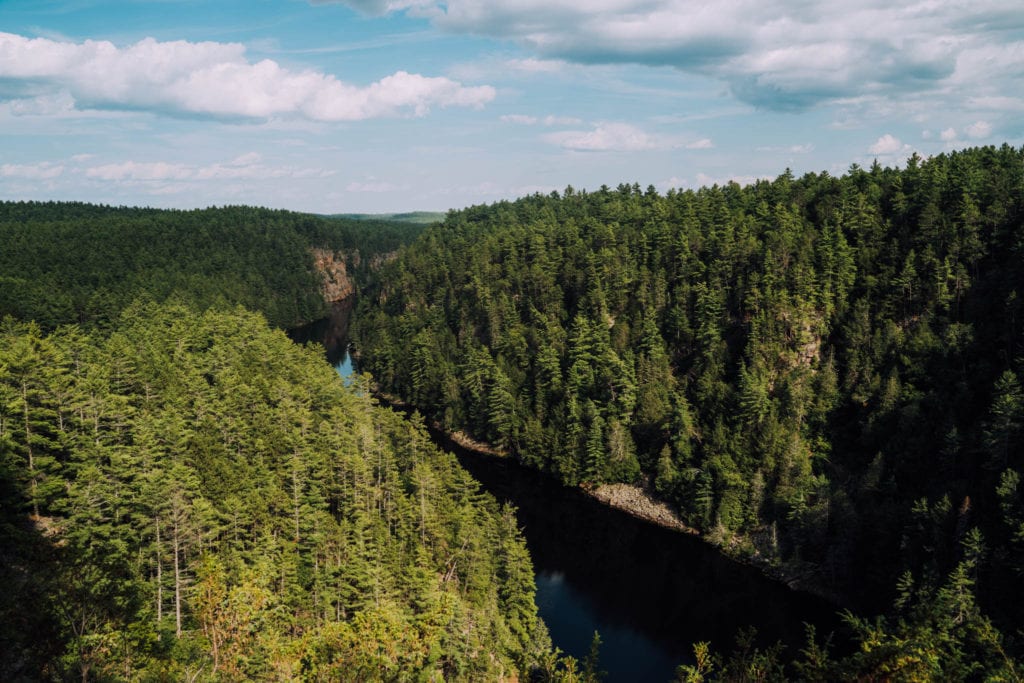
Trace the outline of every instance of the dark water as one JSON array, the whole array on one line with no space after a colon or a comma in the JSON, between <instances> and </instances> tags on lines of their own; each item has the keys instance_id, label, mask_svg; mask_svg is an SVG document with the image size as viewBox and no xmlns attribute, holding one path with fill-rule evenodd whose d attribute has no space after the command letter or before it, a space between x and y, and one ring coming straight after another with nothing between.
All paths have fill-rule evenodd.
<instances>
[{"instance_id":1,"label":"dark water","mask_svg":"<svg viewBox=\"0 0 1024 683\"><path fill-rule=\"evenodd\" d=\"M349 348L348 335L349 319L354 303L354 297L349 297L333 304L330 316L309 325L289 330L288 335L293 341L303 344L314 342L323 345L328 362L336 369L343 379L348 379L353 374L353 366Z\"/></svg>"},{"instance_id":2,"label":"dark water","mask_svg":"<svg viewBox=\"0 0 1024 683\"><path fill-rule=\"evenodd\" d=\"M835 608L816 597L796 592L764 576L760 571L727 559L711 546L694 537L648 524L605 506L579 491L562 487L549 478L511 461L468 453L441 437L442 446L456 453L463 466L497 499L514 503L537 573L537 603L556 645L576 657L586 656L595 629L602 635L601 667L608 672L608 681L671 681L676 666L692 659L692 643L709 640L717 651L726 652L733 646L738 629L755 626L762 646L781 640L794 653L805 645L804 621L817 624L819 636L839 627Z\"/></svg>"},{"instance_id":3,"label":"dark water","mask_svg":"<svg viewBox=\"0 0 1024 683\"><path fill-rule=\"evenodd\" d=\"M497 499L514 504L536 571L538 608L556 646L581 660L588 653L594 631L601 633L600 667L608 673L606 681L672 681L676 666L692 659L692 643L709 640L717 652L728 652L739 628L756 627L760 644L769 645L781 640L792 654L804 646L804 622L815 623L820 636L838 628L836 609L818 598L794 591L763 576L758 570L729 560L697 538L651 525L601 504L577 490L563 487L547 476L521 466L513 460L484 456L465 450L438 432L431 435L442 448L455 453L463 466ZM328 359L343 376L352 372L345 337L337 329L347 325L348 309L337 312L347 320L325 325L319 334L336 341L334 348L327 345Z\"/></svg>"}]
</instances>

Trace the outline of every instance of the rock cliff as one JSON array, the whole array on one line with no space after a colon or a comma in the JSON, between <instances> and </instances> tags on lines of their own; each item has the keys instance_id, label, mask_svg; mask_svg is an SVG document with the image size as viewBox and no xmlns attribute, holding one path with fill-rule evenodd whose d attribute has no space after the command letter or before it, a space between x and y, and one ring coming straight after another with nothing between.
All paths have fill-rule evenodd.
<instances>
[{"instance_id":1,"label":"rock cliff","mask_svg":"<svg viewBox=\"0 0 1024 683\"><path fill-rule=\"evenodd\" d=\"M335 252L321 248L312 248L315 268L322 278L321 291L326 302L333 303L344 299L355 293L355 283L348 273L346 265L346 255L342 252Z\"/></svg>"}]
</instances>

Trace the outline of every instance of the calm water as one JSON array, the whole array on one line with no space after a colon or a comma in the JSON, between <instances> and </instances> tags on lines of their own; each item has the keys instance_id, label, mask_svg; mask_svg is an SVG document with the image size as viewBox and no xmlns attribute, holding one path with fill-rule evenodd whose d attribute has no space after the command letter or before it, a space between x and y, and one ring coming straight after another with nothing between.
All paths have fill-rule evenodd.
<instances>
[{"instance_id":1,"label":"calm water","mask_svg":"<svg viewBox=\"0 0 1024 683\"><path fill-rule=\"evenodd\" d=\"M804 646L804 621L817 624L819 636L838 627L835 608L814 597L792 591L754 569L728 560L699 539L651 525L600 504L577 490L564 488L548 477L506 459L487 457L464 450L437 432L431 435L444 448L455 453L463 466L495 497L514 506L535 566L538 608L556 647L581 659L588 654L594 631L598 631L602 640L600 664L610 682L672 681L676 665L691 659L693 642L710 641L717 652L729 651L738 629L755 625L765 646L781 639L792 653ZM318 323L318 329L292 333L296 341L321 341L327 350L328 360L344 378L353 372L347 344L348 305L336 308L333 321Z\"/></svg>"},{"instance_id":2,"label":"calm water","mask_svg":"<svg viewBox=\"0 0 1024 683\"><path fill-rule=\"evenodd\" d=\"M306 326L291 330L287 333L293 341L303 344L315 342L323 345L328 362L337 369L344 378L352 375L352 367L349 355L348 337L349 319L354 303L354 298L350 297L332 305L331 316Z\"/></svg>"},{"instance_id":3,"label":"calm water","mask_svg":"<svg viewBox=\"0 0 1024 683\"><path fill-rule=\"evenodd\" d=\"M580 658L586 655L595 629L602 635L601 667L608 672L608 681L671 681L676 665L692 659L692 643L709 640L717 651L728 652L739 628L756 626L762 646L782 640L793 653L805 645L803 621L817 624L819 635L838 628L835 608L812 596L792 591L753 568L733 562L697 538L651 525L605 506L579 491L562 487L548 477L507 460L467 453L440 435L434 435L444 448L455 452L463 466L496 498L514 504L535 566L539 609L557 647Z\"/></svg>"},{"instance_id":4,"label":"calm water","mask_svg":"<svg viewBox=\"0 0 1024 683\"><path fill-rule=\"evenodd\" d=\"M599 632L602 640L600 663L601 669L609 672L608 680L669 681L675 667L682 662L681 655L674 656L671 648L662 647L633 627L602 617L597 604L562 572L543 570L536 573L537 594L536 599L540 613L549 629L554 643L567 652L581 658L589 651L594 630Z\"/></svg>"},{"instance_id":5,"label":"calm water","mask_svg":"<svg viewBox=\"0 0 1024 683\"><path fill-rule=\"evenodd\" d=\"M346 346L342 354L340 359L333 363L333 366L337 372L345 382L347 384L349 384L354 371L352 358L348 347Z\"/></svg>"}]
</instances>

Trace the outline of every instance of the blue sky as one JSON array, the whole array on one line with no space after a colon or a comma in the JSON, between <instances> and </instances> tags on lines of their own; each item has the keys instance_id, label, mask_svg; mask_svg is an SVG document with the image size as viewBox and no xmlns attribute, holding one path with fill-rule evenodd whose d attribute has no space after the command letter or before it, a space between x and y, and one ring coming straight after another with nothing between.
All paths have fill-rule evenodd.
<instances>
[{"instance_id":1,"label":"blue sky","mask_svg":"<svg viewBox=\"0 0 1024 683\"><path fill-rule=\"evenodd\" d=\"M1024 14L1018 0L887 2L628 0L199 0L0 0L0 199L52 199L183 208L242 203L325 213L442 210L538 192L634 182L662 190L776 176L784 170L842 173L853 163L901 165L913 151L923 155L983 144L1024 141Z\"/></svg>"}]
</instances>

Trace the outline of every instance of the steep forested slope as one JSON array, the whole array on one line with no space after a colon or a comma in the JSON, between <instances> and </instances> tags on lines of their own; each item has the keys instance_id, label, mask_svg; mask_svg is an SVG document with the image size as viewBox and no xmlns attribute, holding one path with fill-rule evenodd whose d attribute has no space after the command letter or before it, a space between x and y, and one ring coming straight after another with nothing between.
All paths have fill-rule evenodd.
<instances>
[{"instance_id":1,"label":"steep forested slope","mask_svg":"<svg viewBox=\"0 0 1024 683\"><path fill-rule=\"evenodd\" d=\"M503 447L571 485L647 481L691 524L734 551L813 572L812 582L864 607L877 608L896 597L896 578L910 569L915 595L932 595L971 556L982 602L1011 632L1024 623L1023 602L1003 598L1016 593L1024 558L1021 431L1024 426L1021 306L1024 284L1024 151L1003 145L910 160L905 168L853 167L844 176L783 174L773 181L659 193L634 186L537 196L454 212L401 254L359 312L356 333L364 364L386 391L397 393L446 426Z\"/></svg>"},{"instance_id":2,"label":"steep forested slope","mask_svg":"<svg viewBox=\"0 0 1024 683\"><path fill-rule=\"evenodd\" d=\"M5 680L497 680L532 667L551 672L556 664L537 619L530 561L510 509L501 510L458 465L453 456L436 451L420 428L345 387L317 351L296 346L257 315L239 311L197 313L183 306L131 306L109 333L66 326L44 335L35 324L3 319L0 329L0 675Z\"/></svg>"},{"instance_id":3,"label":"steep forested slope","mask_svg":"<svg viewBox=\"0 0 1024 683\"><path fill-rule=\"evenodd\" d=\"M118 311L142 295L161 302L172 294L201 305L239 304L264 313L273 324L290 327L322 317L326 310L310 250L314 247L345 252L350 272L363 282L375 258L414 238L421 226L380 221L358 221L247 207L232 207L185 211L100 206L78 203L2 202L0 212L0 313L35 321L48 329L63 323L102 323L116 319Z\"/></svg>"}]
</instances>

